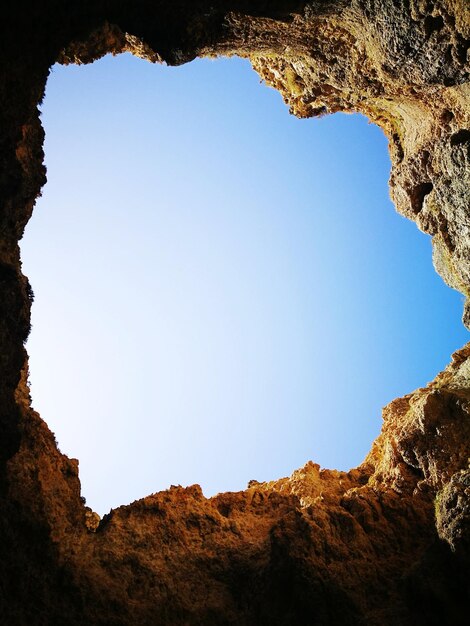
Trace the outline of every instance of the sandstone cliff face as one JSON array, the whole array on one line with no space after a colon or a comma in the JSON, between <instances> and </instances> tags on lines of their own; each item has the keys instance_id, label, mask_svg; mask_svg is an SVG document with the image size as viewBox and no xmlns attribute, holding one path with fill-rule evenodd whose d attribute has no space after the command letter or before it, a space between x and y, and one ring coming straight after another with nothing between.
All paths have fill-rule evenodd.
<instances>
[{"instance_id":1,"label":"sandstone cliff face","mask_svg":"<svg viewBox=\"0 0 470 626\"><path fill-rule=\"evenodd\" d=\"M44 421L31 409L27 385L27 356L22 345L29 333L30 287L21 272L18 243L45 178L42 149L43 133L36 110L52 63L89 62L108 52L129 51L157 62L183 63L199 55L237 54L248 57L265 82L279 89L295 115L307 117L340 110L364 112L388 134L393 167L389 186L398 210L433 236L435 267L448 283L470 297L469 120L469 63L470 15L466 0L359 0L216 2L178 0L171 2L118 0L71 3L17 1L2 9L0 141L2 164L0 179L0 531L0 624L43 624L300 625L305 624L448 625L467 624L469 610L470 496L470 345L457 352L448 368L427 387L395 401L384 409L384 427L362 466L347 473L321 469L311 462L286 479L250 484L247 491L205 499L198 487L172 488L113 511L98 524L81 501L77 462L62 455Z\"/></svg>"}]
</instances>

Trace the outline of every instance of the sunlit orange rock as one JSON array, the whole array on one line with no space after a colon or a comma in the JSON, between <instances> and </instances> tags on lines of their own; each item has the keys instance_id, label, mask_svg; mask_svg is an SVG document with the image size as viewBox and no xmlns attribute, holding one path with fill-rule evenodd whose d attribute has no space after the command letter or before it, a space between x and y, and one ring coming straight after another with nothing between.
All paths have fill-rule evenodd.
<instances>
[{"instance_id":1,"label":"sunlit orange rock","mask_svg":"<svg viewBox=\"0 0 470 626\"><path fill-rule=\"evenodd\" d=\"M0 138L1 142L0 215L0 623L7 625L278 625L456 625L469 623L470 454L470 346L454 354L452 364L431 383L385 407L383 430L362 465L348 473L322 469L310 462L290 476L267 483L251 482L246 491L205 499L199 487L175 487L114 510L100 521L81 499L77 462L61 454L48 427L31 408L27 384L27 356L23 346L29 332L30 286L21 272L18 243L45 179L42 148L43 134L37 110L52 63L87 63L105 54L127 50L156 62L183 63L197 56L238 54L249 58L263 80L280 91L295 115L306 117L342 110L363 112L389 136L392 167L390 190L398 210L433 236L435 268L450 285L470 297L470 142L469 67L470 13L466 0L410 0L406 2L362 0L215 2L179 0L172 2L118 0L62 3L19 0L2 9ZM468 304L464 319L470 327Z\"/></svg>"}]
</instances>

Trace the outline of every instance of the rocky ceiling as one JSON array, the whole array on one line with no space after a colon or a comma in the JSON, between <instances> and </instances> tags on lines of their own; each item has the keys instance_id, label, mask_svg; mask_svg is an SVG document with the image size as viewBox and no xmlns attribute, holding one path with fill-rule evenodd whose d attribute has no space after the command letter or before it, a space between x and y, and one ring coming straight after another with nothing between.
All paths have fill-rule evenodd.
<instances>
[{"instance_id":1,"label":"rocky ceiling","mask_svg":"<svg viewBox=\"0 0 470 626\"><path fill-rule=\"evenodd\" d=\"M452 363L427 386L386 406L382 431L362 465L346 473L307 464L287 479L250 484L246 491L204 498L199 487L173 488L117 509L100 521L81 501L77 461L61 455L46 424L30 406L24 345L30 326L31 289L21 270L18 242L46 178L42 152L43 132L37 110L52 63L88 63L107 53L129 51L152 61L178 65L199 56L238 55L249 58L262 79L280 91L294 115L309 117L337 111L359 111L381 126L388 136L392 165L390 192L398 210L433 237L434 266L448 284L470 298L470 97L469 74L470 10L468 0L321 0L311 1L85 0L77 2L5 0L1 9L0 216L0 624L10 625L254 625L467 625L470 593L470 467L470 345L453 354ZM466 302L463 321L470 327L470 306Z\"/></svg>"}]
</instances>

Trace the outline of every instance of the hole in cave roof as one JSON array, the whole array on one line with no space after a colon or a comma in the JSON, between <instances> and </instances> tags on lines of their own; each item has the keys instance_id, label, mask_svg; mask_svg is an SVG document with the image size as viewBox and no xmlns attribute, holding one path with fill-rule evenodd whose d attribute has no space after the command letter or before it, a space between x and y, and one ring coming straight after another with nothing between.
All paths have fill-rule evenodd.
<instances>
[{"instance_id":1,"label":"hole in cave roof","mask_svg":"<svg viewBox=\"0 0 470 626\"><path fill-rule=\"evenodd\" d=\"M384 135L360 116L337 115L319 120L297 120L289 116L278 94L261 86L245 60L198 61L179 68L154 67L127 54L82 67L58 67L50 78L43 108L49 181L27 229L22 249L25 270L37 295L33 310L33 333L29 342L33 403L57 434L62 451L79 459L83 491L92 507L100 511L177 483L201 482L206 494L245 487L249 479L267 480L287 474L310 459L327 466L347 469L361 462L380 426L380 408L389 400L427 382L446 363L449 353L465 341L460 324L446 324L450 312L460 318L460 296L447 289L432 269L428 239L395 213L386 191L389 166Z\"/></svg>"}]
</instances>

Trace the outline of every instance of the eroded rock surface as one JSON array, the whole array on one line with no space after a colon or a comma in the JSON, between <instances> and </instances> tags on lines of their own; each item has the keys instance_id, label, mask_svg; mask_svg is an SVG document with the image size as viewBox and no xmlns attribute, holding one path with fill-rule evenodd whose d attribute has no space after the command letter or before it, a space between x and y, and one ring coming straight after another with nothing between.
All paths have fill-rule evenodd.
<instances>
[{"instance_id":1,"label":"eroded rock surface","mask_svg":"<svg viewBox=\"0 0 470 626\"><path fill-rule=\"evenodd\" d=\"M457 352L448 368L427 386L385 407L383 429L362 466L347 473L322 469L311 461L288 478L249 485L246 491L205 499L198 487L175 487L116 510L99 522L81 499L77 462L59 453L53 436L38 414L31 409L27 384L27 356L22 344L28 336L31 289L21 271L18 243L45 179L42 148L43 134L37 111L51 64L89 62L107 53L129 50L154 62L183 63L199 55L238 54L249 58L263 79L281 92L294 115L306 117L342 110L363 112L389 136L393 169L389 186L398 210L433 236L435 267L449 284L470 297L470 216L469 201L470 119L469 62L470 16L467 0L367 0L242 2L98 0L71 3L15 1L2 9L0 112L1 169L0 250L0 623L11 625L68 624L251 625L467 625L469 612L470 472L470 345Z\"/></svg>"}]
</instances>

